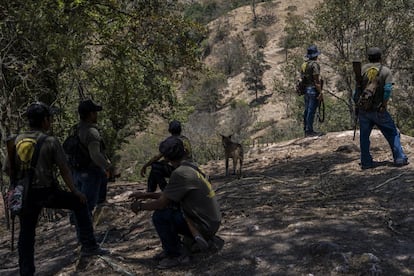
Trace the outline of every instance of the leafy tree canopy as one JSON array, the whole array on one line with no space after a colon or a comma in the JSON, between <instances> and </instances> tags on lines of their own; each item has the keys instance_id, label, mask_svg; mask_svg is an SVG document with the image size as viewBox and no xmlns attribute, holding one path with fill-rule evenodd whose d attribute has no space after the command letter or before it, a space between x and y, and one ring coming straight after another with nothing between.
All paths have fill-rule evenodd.
<instances>
[{"instance_id":1,"label":"leafy tree canopy","mask_svg":"<svg viewBox=\"0 0 414 276\"><path fill-rule=\"evenodd\" d=\"M149 115L157 110L165 116L173 105L176 100L173 85L178 70L187 67L196 68L199 55L198 46L205 35L205 31L201 26L183 18L176 1L152 0L119 1L103 0L50 0L28 1L18 0L12 1L0 0L0 58L1 65L0 86L0 99L1 105L0 116L2 133L18 132L22 124L21 113L30 102L38 100L61 107L63 112L60 130L66 129L75 119L77 103L81 97L93 98L103 104L104 108L102 121L105 125L110 138L115 138L117 132L132 123L144 128ZM115 147L119 141L111 139Z\"/></svg>"}]
</instances>

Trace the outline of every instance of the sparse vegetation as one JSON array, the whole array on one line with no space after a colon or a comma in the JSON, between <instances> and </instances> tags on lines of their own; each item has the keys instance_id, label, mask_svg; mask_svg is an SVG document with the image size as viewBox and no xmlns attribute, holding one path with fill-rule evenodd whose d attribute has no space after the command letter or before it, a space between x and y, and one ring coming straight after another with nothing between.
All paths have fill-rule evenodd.
<instances>
[{"instance_id":1,"label":"sparse vegetation","mask_svg":"<svg viewBox=\"0 0 414 276\"><path fill-rule=\"evenodd\" d=\"M234 37L230 38L228 42L221 46L217 49L218 62L215 66L216 69L222 72L229 77L235 76L241 72L246 60L246 50L243 43L243 39L239 37Z\"/></svg>"},{"instance_id":2,"label":"sparse vegetation","mask_svg":"<svg viewBox=\"0 0 414 276\"><path fill-rule=\"evenodd\" d=\"M263 83L263 75L266 70L270 69L270 67L265 61L263 52L257 49L252 55L248 55L247 59L247 63L244 69L245 76L243 79L248 90L254 92L255 96L256 102L258 101L258 93L265 91L266 87Z\"/></svg>"}]
</instances>

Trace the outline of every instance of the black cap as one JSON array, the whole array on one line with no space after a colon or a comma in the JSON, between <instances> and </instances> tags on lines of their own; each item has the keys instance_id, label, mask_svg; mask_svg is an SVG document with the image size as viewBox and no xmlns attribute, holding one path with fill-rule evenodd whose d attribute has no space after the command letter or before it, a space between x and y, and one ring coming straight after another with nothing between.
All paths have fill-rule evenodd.
<instances>
[{"instance_id":1,"label":"black cap","mask_svg":"<svg viewBox=\"0 0 414 276\"><path fill-rule=\"evenodd\" d=\"M382 52L380 48L376 47L372 47L367 50L367 55L370 56L381 56Z\"/></svg>"},{"instance_id":2,"label":"black cap","mask_svg":"<svg viewBox=\"0 0 414 276\"><path fill-rule=\"evenodd\" d=\"M169 160L173 161L180 160L184 157L185 153L184 146L182 140L177 137L174 136L170 136L162 142L160 143L159 150L162 155Z\"/></svg>"},{"instance_id":3,"label":"black cap","mask_svg":"<svg viewBox=\"0 0 414 276\"><path fill-rule=\"evenodd\" d=\"M89 112L102 111L102 109L103 109L101 105L99 105L90 99L88 99L80 102L78 108L78 113L84 114Z\"/></svg>"},{"instance_id":4,"label":"black cap","mask_svg":"<svg viewBox=\"0 0 414 276\"><path fill-rule=\"evenodd\" d=\"M35 102L30 105L29 106L24 114L27 118L32 119L36 119L34 118L40 119L54 115L59 113L59 109L58 108L50 107L46 104L42 102Z\"/></svg>"},{"instance_id":5,"label":"black cap","mask_svg":"<svg viewBox=\"0 0 414 276\"><path fill-rule=\"evenodd\" d=\"M181 133L182 129L181 124L179 121L175 120L174 120L170 122L169 125L168 131L172 134L177 134Z\"/></svg>"}]
</instances>

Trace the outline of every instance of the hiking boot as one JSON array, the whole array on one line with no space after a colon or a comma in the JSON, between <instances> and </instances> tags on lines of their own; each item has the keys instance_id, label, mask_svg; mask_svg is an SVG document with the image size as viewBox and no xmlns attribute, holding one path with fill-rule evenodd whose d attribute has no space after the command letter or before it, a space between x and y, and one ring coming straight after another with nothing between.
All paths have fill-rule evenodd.
<instances>
[{"instance_id":1,"label":"hiking boot","mask_svg":"<svg viewBox=\"0 0 414 276\"><path fill-rule=\"evenodd\" d=\"M151 258L155 261L160 261L168 257L168 256L165 251L161 251L163 252L158 253Z\"/></svg>"},{"instance_id":2,"label":"hiking boot","mask_svg":"<svg viewBox=\"0 0 414 276\"><path fill-rule=\"evenodd\" d=\"M398 167L401 167L409 164L408 159L406 158L402 158L404 159L399 159L395 160L394 165Z\"/></svg>"},{"instance_id":3,"label":"hiking boot","mask_svg":"<svg viewBox=\"0 0 414 276\"><path fill-rule=\"evenodd\" d=\"M375 161L374 160L371 164L363 165L361 165L361 169L363 170L370 169L380 166L380 163Z\"/></svg>"},{"instance_id":4,"label":"hiking boot","mask_svg":"<svg viewBox=\"0 0 414 276\"><path fill-rule=\"evenodd\" d=\"M305 132L305 137L315 137L320 136L323 134L313 131L309 131L311 132Z\"/></svg>"},{"instance_id":5,"label":"hiking boot","mask_svg":"<svg viewBox=\"0 0 414 276\"><path fill-rule=\"evenodd\" d=\"M202 236L198 235L195 237L194 238L195 240L200 249L200 250L204 250L208 249L209 245L208 243Z\"/></svg>"},{"instance_id":6,"label":"hiking boot","mask_svg":"<svg viewBox=\"0 0 414 276\"><path fill-rule=\"evenodd\" d=\"M158 265L157 268L162 269L166 269L182 265L186 265L190 263L191 259L190 256L186 256L182 255L180 256L172 257L168 257L161 260Z\"/></svg>"},{"instance_id":7,"label":"hiking boot","mask_svg":"<svg viewBox=\"0 0 414 276\"><path fill-rule=\"evenodd\" d=\"M98 246L97 247L87 248L82 248L80 252L81 256L82 257L91 256L106 255L110 254L110 251L107 249L102 248Z\"/></svg>"},{"instance_id":8,"label":"hiking boot","mask_svg":"<svg viewBox=\"0 0 414 276\"><path fill-rule=\"evenodd\" d=\"M210 241L209 239L209 249L213 251L220 251L223 247L225 243L225 241L221 238L219 236L215 235Z\"/></svg>"}]
</instances>

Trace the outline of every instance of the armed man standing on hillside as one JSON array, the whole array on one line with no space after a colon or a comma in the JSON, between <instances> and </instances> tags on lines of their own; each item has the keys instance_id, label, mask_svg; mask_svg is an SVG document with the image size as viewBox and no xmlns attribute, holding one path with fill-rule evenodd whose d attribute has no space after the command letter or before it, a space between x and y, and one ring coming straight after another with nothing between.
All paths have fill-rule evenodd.
<instances>
[{"instance_id":1,"label":"armed man standing on hillside","mask_svg":"<svg viewBox=\"0 0 414 276\"><path fill-rule=\"evenodd\" d=\"M79 102L78 111L80 117L80 121L78 125L78 134L82 145L87 148L90 157L89 162L85 167L79 168L73 168L73 173L76 187L87 197L88 207L91 217L94 209L98 203L103 203L106 197L108 178L113 178L115 174L115 168L106 156L104 152L104 145L103 140L99 132L97 125L98 112L102 110L102 106L89 99Z\"/></svg>"},{"instance_id":2,"label":"armed man standing on hillside","mask_svg":"<svg viewBox=\"0 0 414 276\"><path fill-rule=\"evenodd\" d=\"M392 79L392 72L388 67L382 64L381 50L377 47L372 47L367 50L368 63L363 66L361 70L362 76L362 80L361 91L355 90L354 96L354 100L359 109L358 116L360 129L361 169L368 169L376 167L378 163L373 161L370 151L370 135L374 126L377 126L388 142L391 148L395 166L403 166L409 164L408 159L402 148L400 140L400 134L396 126L387 109L387 105L391 95L393 86ZM369 105L365 104L360 104L363 97L359 96L367 90L369 84L375 84L375 88L373 92L372 101L369 101Z\"/></svg>"},{"instance_id":3,"label":"armed man standing on hillside","mask_svg":"<svg viewBox=\"0 0 414 276\"><path fill-rule=\"evenodd\" d=\"M304 127L305 137L318 136L322 134L314 131L313 126L314 119L315 115L319 102L323 100L322 89L320 77L320 66L317 60L320 53L315 45L308 46L306 58L307 56L308 60L301 65L301 72L305 87L304 102Z\"/></svg>"},{"instance_id":4,"label":"armed man standing on hillside","mask_svg":"<svg viewBox=\"0 0 414 276\"><path fill-rule=\"evenodd\" d=\"M13 158L12 164L10 164L10 157L8 166L11 168L10 172L17 181L21 180L24 175L23 161L31 162L32 157L36 160L33 177L28 181L27 196L23 202L23 209L20 215L20 229L18 246L19 258L20 275L34 275L35 271L34 258L35 230L38 220L39 215L43 207L49 208L70 209L74 211L76 224L79 229L78 235L78 239L81 245L81 255L85 256L105 254L109 252L100 248L96 241L93 231L93 226L87 208L85 196L74 187L71 175L62 146L55 137L46 134L51 127L52 121L52 115L56 112L46 104L37 102L30 105L25 114L28 119L30 130L18 135L15 140L15 144L17 149L15 156L21 156L30 161L24 160L20 157ZM32 156L28 159L27 151L19 146L30 139L37 141L37 145ZM56 177L55 167L59 168L63 180L71 192L64 191L59 189Z\"/></svg>"}]
</instances>

